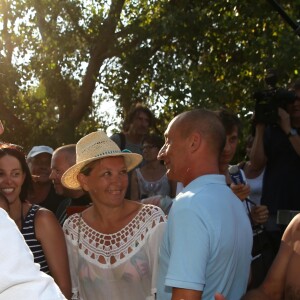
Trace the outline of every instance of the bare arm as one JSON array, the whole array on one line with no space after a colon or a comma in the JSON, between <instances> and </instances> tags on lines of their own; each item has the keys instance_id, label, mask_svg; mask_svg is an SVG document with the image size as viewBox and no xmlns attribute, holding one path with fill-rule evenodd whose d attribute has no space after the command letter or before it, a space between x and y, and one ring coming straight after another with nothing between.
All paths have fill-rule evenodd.
<instances>
[{"instance_id":1,"label":"bare arm","mask_svg":"<svg viewBox=\"0 0 300 300\"><path fill-rule=\"evenodd\" d=\"M172 296L171 300L201 300L202 298L202 291L190 290L189 289L175 288L173 286L172 292Z\"/></svg>"},{"instance_id":2,"label":"bare arm","mask_svg":"<svg viewBox=\"0 0 300 300\"><path fill-rule=\"evenodd\" d=\"M67 299L71 299L71 283L69 267L66 244L63 232L61 227L55 216L51 211L44 209L40 209L37 213L35 221L36 235L41 244L52 276L59 287Z\"/></svg>"},{"instance_id":3,"label":"bare arm","mask_svg":"<svg viewBox=\"0 0 300 300\"><path fill-rule=\"evenodd\" d=\"M265 125L263 124L257 124L256 126L256 130L254 139L250 154L250 158L251 168L254 170L260 171L261 170L265 167L267 160L264 149L263 136L264 138Z\"/></svg>"},{"instance_id":4,"label":"bare arm","mask_svg":"<svg viewBox=\"0 0 300 300\"><path fill-rule=\"evenodd\" d=\"M284 298L291 299L288 294L285 294L286 290L286 286L296 290L300 288L298 277L300 266L300 261L299 257L300 251L299 247L300 233L300 214L298 214L290 223L284 233L279 251L268 273L266 278L260 287L247 293L243 299L243 300L260 299L270 299L279 300Z\"/></svg>"},{"instance_id":5,"label":"bare arm","mask_svg":"<svg viewBox=\"0 0 300 300\"><path fill-rule=\"evenodd\" d=\"M270 269L266 278L260 287L256 289L249 291L241 300L253 300L257 299L262 300L269 300L267 299L278 300L283 299L285 278L289 257L290 257L289 250L286 245L282 244L281 245L280 249Z\"/></svg>"},{"instance_id":6,"label":"bare arm","mask_svg":"<svg viewBox=\"0 0 300 300\"><path fill-rule=\"evenodd\" d=\"M135 200L138 201L140 200L139 189L138 181L136 172L135 169L132 173L131 178L131 191L130 189L131 193L131 200Z\"/></svg>"}]
</instances>

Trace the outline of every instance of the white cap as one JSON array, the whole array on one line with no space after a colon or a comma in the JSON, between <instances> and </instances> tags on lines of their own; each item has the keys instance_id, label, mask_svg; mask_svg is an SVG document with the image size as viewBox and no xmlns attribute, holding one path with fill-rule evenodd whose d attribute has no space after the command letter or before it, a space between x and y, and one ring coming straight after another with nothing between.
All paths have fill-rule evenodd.
<instances>
[{"instance_id":1,"label":"white cap","mask_svg":"<svg viewBox=\"0 0 300 300\"><path fill-rule=\"evenodd\" d=\"M30 151L27 156L27 159L30 158L34 157L42 153L47 153L51 155L53 154L53 149L51 147L43 145L39 146L34 146Z\"/></svg>"}]
</instances>

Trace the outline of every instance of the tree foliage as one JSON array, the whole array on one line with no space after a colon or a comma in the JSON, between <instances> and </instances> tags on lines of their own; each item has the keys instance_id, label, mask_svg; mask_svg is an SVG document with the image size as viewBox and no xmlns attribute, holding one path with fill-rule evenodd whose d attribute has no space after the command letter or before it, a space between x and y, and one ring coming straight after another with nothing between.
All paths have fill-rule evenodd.
<instances>
[{"instance_id":1,"label":"tree foliage","mask_svg":"<svg viewBox=\"0 0 300 300\"><path fill-rule=\"evenodd\" d=\"M244 123L249 124L249 112L253 111L254 103L252 95L255 90L263 88L263 79L267 68L272 67L278 69L280 86L287 85L299 75L299 37L272 7L268 1L242 1L232 0L212 1L182 0L142 0L138 1L118 0L17 0L2 0L0 10L1 35L0 40L1 65L0 88L1 92L0 115L6 126L5 140L27 146L44 143L55 147L64 143L74 142L85 133L101 128L105 129L115 121L112 117L106 118L99 114L99 105L108 99L114 101L117 108L114 116L125 117L132 105L138 102L144 103L153 109L159 121L159 128L162 132L166 125L173 116L187 109L198 107L214 109L224 106L239 114ZM287 1L281 0L280 4L296 23L299 18L300 0Z\"/></svg>"}]
</instances>

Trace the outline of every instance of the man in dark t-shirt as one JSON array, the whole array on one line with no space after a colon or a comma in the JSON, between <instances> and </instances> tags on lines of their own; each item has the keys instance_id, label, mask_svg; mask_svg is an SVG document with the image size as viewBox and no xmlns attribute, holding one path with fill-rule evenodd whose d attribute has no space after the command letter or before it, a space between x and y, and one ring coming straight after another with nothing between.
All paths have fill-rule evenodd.
<instances>
[{"instance_id":1,"label":"man in dark t-shirt","mask_svg":"<svg viewBox=\"0 0 300 300\"><path fill-rule=\"evenodd\" d=\"M154 124L155 119L152 113L148 108L144 106L138 105L131 110L128 115L124 122L123 127L123 131L115 134L110 137L119 147L122 150L126 149L134 153L142 154L142 143L144 138L155 125ZM131 177L132 171L128 173L129 178L129 182L128 187L126 194L126 198L130 199L130 195Z\"/></svg>"},{"instance_id":2,"label":"man in dark t-shirt","mask_svg":"<svg viewBox=\"0 0 300 300\"><path fill-rule=\"evenodd\" d=\"M29 192L28 197L30 203L37 204L50 210L55 213L60 203L64 198L63 196L57 194L49 177L50 173L50 167L53 150L50 146L40 145L38 146L34 146L29 152L27 156L27 163L31 173L33 181L33 186L31 191Z\"/></svg>"}]
</instances>

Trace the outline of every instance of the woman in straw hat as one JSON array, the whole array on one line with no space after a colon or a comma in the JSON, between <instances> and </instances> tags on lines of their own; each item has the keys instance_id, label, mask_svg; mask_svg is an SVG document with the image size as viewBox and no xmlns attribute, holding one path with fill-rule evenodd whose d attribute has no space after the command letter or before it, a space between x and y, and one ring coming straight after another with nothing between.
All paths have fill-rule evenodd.
<instances>
[{"instance_id":1,"label":"woman in straw hat","mask_svg":"<svg viewBox=\"0 0 300 300\"><path fill-rule=\"evenodd\" d=\"M158 250L165 224L165 217L162 211L158 207L124 199L128 184L128 177L127 172L131 170L141 162L142 156L138 154L121 151L118 146L101 131L96 131L82 138L76 145L76 164L67 170L62 177L62 183L69 189L82 189L88 192L94 204L79 214L74 214L69 217L64 224L64 230L67 243L71 271L73 299L133 300L154 299L156 288L156 274Z\"/></svg>"}]
</instances>

